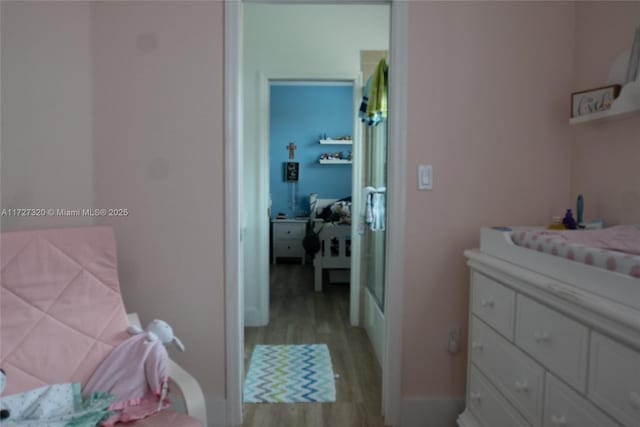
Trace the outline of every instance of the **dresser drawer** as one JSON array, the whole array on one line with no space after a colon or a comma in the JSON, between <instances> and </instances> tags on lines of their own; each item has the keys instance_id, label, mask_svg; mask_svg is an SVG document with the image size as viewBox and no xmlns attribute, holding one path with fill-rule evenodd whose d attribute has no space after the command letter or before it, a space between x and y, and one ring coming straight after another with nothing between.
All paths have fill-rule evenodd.
<instances>
[{"instance_id":1,"label":"dresser drawer","mask_svg":"<svg viewBox=\"0 0 640 427\"><path fill-rule=\"evenodd\" d=\"M472 287L471 308L473 313L490 325L503 335L510 339L513 339L514 309L515 303L515 292L493 280L481 274L474 272L472 276Z\"/></svg>"},{"instance_id":2,"label":"dresser drawer","mask_svg":"<svg viewBox=\"0 0 640 427\"><path fill-rule=\"evenodd\" d=\"M588 341L588 329L584 326L558 312L519 294L517 300L516 343L524 350L578 390L584 393L586 386L587 349Z\"/></svg>"},{"instance_id":3,"label":"dresser drawer","mask_svg":"<svg viewBox=\"0 0 640 427\"><path fill-rule=\"evenodd\" d=\"M470 370L467 401L467 406L472 413L479 419L484 427L521 427L530 426L507 401L482 375L475 367L471 366Z\"/></svg>"},{"instance_id":4,"label":"dresser drawer","mask_svg":"<svg viewBox=\"0 0 640 427\"><path fill-rule=\"evenodd\" d=\"M294 239L294 238L302 240L305 236L306 224L302 222L273 222L273 229L274 239L280 240L281 239Z\"/></svg>"},{"instance_id":5,"label":"dresser drawer","mask_svg":"<svg viewBox=\"0 0 640 427\"><path fill-rule=\"evenodd\" d=\"M593 333L591 343L591 354L589 392L589 398L627 427L640 427L640 352L631 349L597 333Z\"/></svg>"},{"instance_id":6,"label":"dresser drawer","mask_svg":"<svg viewBox=\"0 0 640 427\"><path fill-rule=\"evenodd\" d=\"M302 244L299 240L295 239L286 239L284 240L280 240L275 243L274 249L276 257L300 257L304 255L304 250Z\"/></svg>"},{"instance_id":7,"label":"dresser drawer","mask_svg":"<svg viewBox=\"0 0 640 427\"><path fill-rule=\"evenodd\" d=\"M544 427L620 427L590 402L578 394L554 376L548 373L547 374L545 402L545 408Z\"/></svg>"},{"instance_id":8,"label":"dresser drawer","mask_svg":"<svg viewBox=\"0 0 640 427\"><path fill-rule=\"evenodd\" d=\"M493 383L525 417L533 425L539 426L542 420L543 408L544 369L512 344L498 334L476 317L472 315L471 326L471 344L470 355L472 363L490 379Z\"/></svg>"}]
</instances>

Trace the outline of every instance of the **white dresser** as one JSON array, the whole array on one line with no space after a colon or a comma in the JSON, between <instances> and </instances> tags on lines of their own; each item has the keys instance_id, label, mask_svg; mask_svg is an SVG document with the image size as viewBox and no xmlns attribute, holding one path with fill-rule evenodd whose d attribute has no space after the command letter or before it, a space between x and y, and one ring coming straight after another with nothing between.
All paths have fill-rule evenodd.
<instances>
[{"instance_id":1,"label":"white dresser","mask_svg":"<svg viewBox=\"0 0 640 427\"><path fill-rule=\"evenodd\" d=\"M471 268L471 279L468 354L467 408L457 421L460 427L640 427L640 312L635 307L638 301L625 305L599 296L545 275L500 259L477 250L465 252Z\"/></svg>"},{"instance_id":2,"label":"white dresser","mask_svg":"<svg viewBox=\"0 0 640 427\"><path fill-rule=\"evenodd\" d=\"M277 258L300 258L303 265L305 262L305 251L302 244L302 241L306 233L306 225L309 219L274 219L272 222L272 263L276 264Z\"/></svg>"}]
</instances>

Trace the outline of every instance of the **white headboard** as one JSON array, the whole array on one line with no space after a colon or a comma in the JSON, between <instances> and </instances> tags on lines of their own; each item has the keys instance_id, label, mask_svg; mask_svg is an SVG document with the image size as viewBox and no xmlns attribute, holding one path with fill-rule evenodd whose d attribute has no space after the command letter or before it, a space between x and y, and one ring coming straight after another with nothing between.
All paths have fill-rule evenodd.
<instances>
[{"instance_id":1,"label":"white headboard","mask_svg":"<svg viewBox=\"0 0 640 427\"><path fill-rule=\"evenodd\" d=\"M309 197L310 203L310 217L312 220L316 218L319 213L321 213L324 208L339 200L335 198L331 199L324 199L318 198L317 193L311 193Z\"/></svg>"}]
</instances>

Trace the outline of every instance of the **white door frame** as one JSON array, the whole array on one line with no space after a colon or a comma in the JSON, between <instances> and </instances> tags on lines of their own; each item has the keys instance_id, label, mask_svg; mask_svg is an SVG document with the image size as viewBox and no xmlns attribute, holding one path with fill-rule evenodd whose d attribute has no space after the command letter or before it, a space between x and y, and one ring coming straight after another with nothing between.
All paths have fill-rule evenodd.
<instances>
[{"instance_id":1,"label":"white door frame","mask_svg":"<svg viewBox=\"0 0 640 427\"><path fill-rule=\"evenodd\" d=\"M257 157L264 160L258 165L259 180L261 187L256 190L259 194L257 212L266 212L268 204L269 184L269 176L270 112L270 81L311 81L334 82L350 82L353 86L353 148L354 159L352 170L352 195L357 196L361 193L360 184L363 158L358 151L361 147L361 128L357 113L362 94L362 79L361 74L319 73L293 73L285 71L281 72L260 72L259 77L259 101L258 134L259 140ZM269 221L260 221L258 226L259 242L265 242L260 245L260 259L257 263L259 269L263 263L267 262L266 274L260 274L258 287L260 291L259 300L259 316L264 326L269 323L269 250L268 246L269 236ZM350 279L352 284L359 284L350 288L350 323L354 326L359 326L360 308L360 237L357 233L357 226L353 225L352 230L352 250ZM359 213L360 205L360 197L353 197L354 211Z\"/></svg>"},{"instance_id":2,"label":"white door frame","mask_svg":"<svg viewBox=\"0 0 640 427\"><path fill-rule=\"evenodd\" d=\"M385 311L386 334L383 365L383 407L386 425L399 426L402 397L402 354L404 267L404 215L406 200L406 125L407 103L408 31L408 2L401 0L392 0L391 5L391 44L389 66L391 70L389 90L388 199ZM225 142L225 239L226 371L227 426L236 426L242 424L243 340L243 309L242 244L243 232L240 221L242 210L242 145L243 141L242 88L242 0L225 0L224 24L225 28ZM356 0L350 3L363 3Z\"/></svg>"}]
</instances>

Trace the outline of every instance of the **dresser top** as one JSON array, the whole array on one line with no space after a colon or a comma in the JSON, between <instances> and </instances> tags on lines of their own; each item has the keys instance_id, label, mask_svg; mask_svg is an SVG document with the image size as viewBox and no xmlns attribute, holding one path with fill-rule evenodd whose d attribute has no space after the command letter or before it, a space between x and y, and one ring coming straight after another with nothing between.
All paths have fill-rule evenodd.
<instances>
[{"instance_id":1,"label":"dresser top","mask_svg":"<svg viewBox=\"0 0 640 427\"><path fill-rule=\"evenodd\" d=\"M309 221L308 217L304 218L291 218L279 219L275 218L271 219L271 222L276 223L305 223Z\"/></svg>"}]
</instances>

